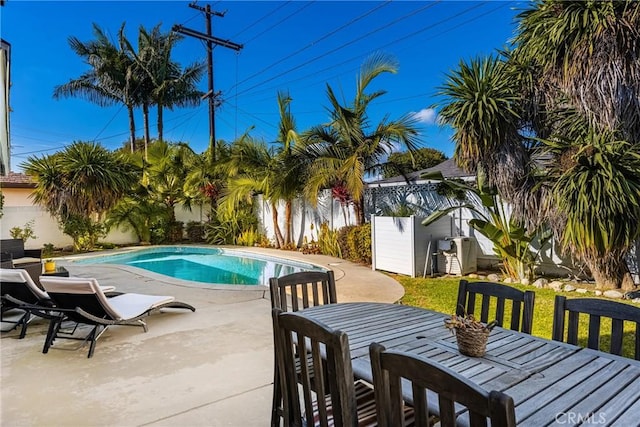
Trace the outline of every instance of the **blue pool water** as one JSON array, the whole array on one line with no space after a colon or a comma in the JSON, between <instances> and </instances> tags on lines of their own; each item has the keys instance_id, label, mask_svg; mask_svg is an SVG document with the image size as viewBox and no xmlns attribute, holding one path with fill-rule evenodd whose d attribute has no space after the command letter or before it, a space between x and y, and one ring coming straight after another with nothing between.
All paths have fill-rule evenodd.
<instances>
[{"instance_id":1,"label":"blue pool water","mask_svg":"<svg viewBox=\"0 0 640 427\"><path fill-rule=\"evenodd\" d=\"M300 271L325 270L320 267L304 263L214 248L184 247L159 247L137 250L121 254L96 257L75 261L80 264L116 264L133 266L175 278L192 281L216 284L249 285L268 285L269 277L278 277Z\"/></svg>"}]
</instances>

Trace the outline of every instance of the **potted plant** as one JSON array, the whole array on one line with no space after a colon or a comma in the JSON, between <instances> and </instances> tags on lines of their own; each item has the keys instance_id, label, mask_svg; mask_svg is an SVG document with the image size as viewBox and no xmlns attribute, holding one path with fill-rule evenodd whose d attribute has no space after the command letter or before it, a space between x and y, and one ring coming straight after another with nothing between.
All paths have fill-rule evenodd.
<instances>
[{"instance_id":1,"label":"potted plant","mask_svg":"<svg viewBox=\"0 0 640 427\"><path fill-rule=\"evenodd\" d=\"M493 328L497 323L495 320L486 324L476 320L473 315L468 314L463 316L454 315L449 319L445 320L445 326L455 333L456 339L460 353L473 357L482 357L486 352L486 346L489 334Z\"/></svg>"},{"instance_id":2,"label":"potted plant","mask_svg":"<svg viewBox=\"0 0 640 427\"><path fill-rule=\"evenodd\" d=\"M48 273L55 272L56 268L55 260L54 262L53 259L49 258L50 259L46 259L44 263L44 269L46 273Z\"/></svg>"}]
</instances>

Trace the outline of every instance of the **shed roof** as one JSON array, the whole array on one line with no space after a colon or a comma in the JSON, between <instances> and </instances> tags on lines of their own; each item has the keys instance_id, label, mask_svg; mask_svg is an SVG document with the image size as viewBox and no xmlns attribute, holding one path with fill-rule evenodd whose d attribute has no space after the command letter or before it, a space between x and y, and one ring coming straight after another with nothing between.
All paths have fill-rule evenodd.
<instances>
[{"instance_id":1,"label":"shed roof","mask_svg":"<svg viewBox=\"0 0 640 427\"><path fill-rule=\"evenodd\" d=\"M5 188L35 188L36 184L35 180L31 177L25 174L21 173L9 172L9 174L5 176L0 176L0 187Z\"/></svg>"}]
</instances>

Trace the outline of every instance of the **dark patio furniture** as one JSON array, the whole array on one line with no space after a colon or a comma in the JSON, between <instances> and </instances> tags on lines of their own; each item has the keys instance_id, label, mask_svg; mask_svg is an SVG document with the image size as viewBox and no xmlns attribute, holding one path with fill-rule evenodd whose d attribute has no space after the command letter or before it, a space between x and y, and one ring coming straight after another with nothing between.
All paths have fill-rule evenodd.
<instances>
[{"instance_id":1,"label":"dark patio furniture","mask_svg":"<svg viewBox=\"0 0 640 427\"><path fill-rule=\"evenodd\" d=\"M41 263L42 249L24 249L24 241L21 239L2 239L0 242L0 250L3 254L2 260L6 260L7 256L13 263L14 267L19 267L24 264Z\"/></svg>"},{"instance_id":2,"label":"dark patio furniture","mask_svg":"<svg viewBox=\"0 0 640 427\"><path fill-rule=\"evenodd\" d=\"M0 280L1 314L0 318L3 322L14 323L16 327L21 326L21 331L19 337L21 340L26 335L28 324L34 314L41 317L50 318L50 314L47 309L52 307L53 304L47 293L39 288L25 269L3 268L0 271ZM11 319L7 319L7 315L11 315Z\"/></svg>"},{"instance_id":3,"label":"dark patio furniture","mask_svg":"<svg viewBox=\"0 0 640 427\"><path fill-rule=\"evenodd\" d=\"M352 369L355 376L369 382L373 382L369 349L370 343L377 342L389 349L411 353L440 363L486 390L500 390L513 398L517 425L528 426L571 424L571 417L583 414L586 424L591 416L593 421L620 426L637 425L640 411L640 361L557 341L545 339L499 327L494 328L489 337L486 354L482 357L465 356L459 352L455 337L443 324L451 315L406 305L374 303L340 303L312 307L295 313L300 316L320 322L335 330L341 330L349 336ZM403 387L403 399L410 405L414 404L410 387ZM438 417L437 399L429 399L428 410ZM461 425L465 425L464 413L458 419Z\"/></svg>"},{"instance_id":4,"label":"dark patio furniture","mask_svg":"<svg viewBox=\"0 0 640 427\"><path fill-rule=\"evenodd\" d=\"M271 277L269 283L270 287L271 307L280 309L284 311L297 311L304 308L337 302L335 279L333 271L322 272L318 271L300 272L280 277ZM282 392L277 362L274 367L274 382L271 427L280 426L280 419L283 415ZM300 373L300 364L298 358L298 373Z\"/></svg>"},{"instance_id":5,"label":"dark patio furniture","mask_svg":"<svg viewBox=\"0 0 640 427\"><path fill-rule=\"evenodd\" d=\"M492 427L512 427L516 425L513 399L500 391L487 391L476 384L439 363L410 353L386 349L381 344L373 343L369 347L376 403L378 427L391 427L404 425L409 421L414 421L414 425L426 427L432 425L434 420L428 409L428 399L437 397L439 409L438 420L440 427L456 427L461 408L457 405L463 405L468 411L465 415L473 426L486 425L488 419ZM405 406L401 381L409 381L415 411L411 414L412 420L405 420ZM427 388L430 392L428 398Z\"/></svg>"},{"instance_id":6,"label":"dark patio furniture","mask_svg":"<svg viewBox=\"0 0 640 427\"><path fill-rule=\"evenodd\" d=\"M280 377L283 385L283 410L284 426L322 425L351 426L373 424L375 420L375 401L373 389L362 381L355 381L351 365L348 339L345 333L331 329L319 322L305 318L294 312L287 312L274 308L272 312L275 335L276 354ZM301 376L297 371L299 365L296 362L298 354L306 354L309 363L301 363ZM308 367L314 367L313 381ZM325 368L330 375L325 375Z\"/></svg>"},{"instance_id":7,"label":"dark patio furniture","mask_svg":"<svg viewBox=\"0 0 640 427\"><path fill-rule=\"evenodd\" d=\"M640 361L640 308L635 306L614 301L594 298L584 298L568 299L558 294L555 298L552 339L559 341L565 341L571 344L578 345L578 333L580 313L588 317L588 330L587 347L593 349L600 350L601 326L602 317L611 319L610 346L609 353L621 356L623 340L625 336L624 327L624 321L635 323L635 359ZM568 323L564 320L568 312Z\"/></svg>"},{"instance_id":8,"label":"dark patio furniture","mask_svg":"<svg viewBox=\"0 0 640 427\"><path fill-rule=\"evenodd\" d=\"M108 299L95 278L70 278L50 276L41 276L41 282L54 304L59 315L50 321L49 329L42 352L46 354L56 338L67 339L77 339L90 342L88 357L92 357L97 340L107 327L113 325L141 326L147 332L147 326L143 319L154 312L167 308L188 309L195 312L195 307L188 304L176 301L173 296L159 296L130 293L124 293ZM61 330L62 322L69 320L77 323L93 326L86 336L78 338Z\"/></svg>"},{"instance_id":9,"label":"dark patio furniture","mask_svg":"<svg viewBox=\"0 0 640 427\"><path fill-rule=\"evenodd\" d=\"M535 293L531 291L523 291L501 284L490 282L469 282L465 280L461 280L459 285L456 309L456 314L460 315L471 314L475 314L476 296L480 295L482 299L481 302L480 321L486 323L495 319L489 319L490 308L492 299L496 300L496 320L498 326L503 326L506 301L511 301L511 314L510 329L530 334L532 329L535 297Z\"/></svg>"}]
</instances>

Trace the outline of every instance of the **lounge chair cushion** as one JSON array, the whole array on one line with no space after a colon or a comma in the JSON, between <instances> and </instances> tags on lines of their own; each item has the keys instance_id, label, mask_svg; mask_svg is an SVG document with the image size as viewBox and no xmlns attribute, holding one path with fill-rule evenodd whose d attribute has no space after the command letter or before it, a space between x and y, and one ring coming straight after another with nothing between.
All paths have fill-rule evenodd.
<instances>
[{"instance_id":1,"label":"lounge chair cushion","mask_svg":"<svg viewBox=\"0 0 640 427\"><path fill-rule=\"evenodd\" d=\"M108 302L116 315L115 319L128 319L136 317L154 307L174 301L174 297L168 296L158 296L130 293L124 294L110 298Z\"/></svg>"},{"instance_id":2,"label":"lounge chair cushion","mask_svg":"<svg viewBox=\"0 0 640 427\"><path fill-rule=\"evenodd\" d=\"M36 295L39 300L48 300L50 299L47 293L42 290L34 283L32 279L27 272L23 269L0 269L0 282L19 283L25 283L30 289L32 293Z\"/></svg>"},{"instance_id":3,"label":"lounge chair cushion","mask_svg":"<svg viewBox=\"0 0 640 427\"><path fill-rule=\"evenodd\" d=\"M64 293L95 295L98 299L105 312L114 320L125 320L135 318L144 314L156 307L174 301L174 297L170 296L157 296L131 293L127 293L109 298L105 296L103 287L99 285L97 279L93 278L82 278L42 277L41 281L44 287L50 292L59 294Z\"/></svg>"},{"instance_id":4,"label":"lounge chair cushion","mask_svg":"<svg viewBox=\"0 0 640 427\"><path fill-rule=\"evenodd\" d=\"M16 267L20 267L21 265L28 264L39 264L41 263L41 259L32 257L24 257L20 258L14 259L12 261L14 266Z\"/></svg>"}]
</instances>

